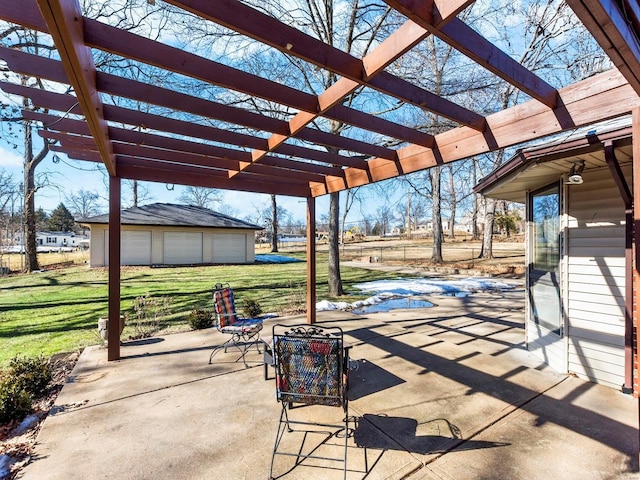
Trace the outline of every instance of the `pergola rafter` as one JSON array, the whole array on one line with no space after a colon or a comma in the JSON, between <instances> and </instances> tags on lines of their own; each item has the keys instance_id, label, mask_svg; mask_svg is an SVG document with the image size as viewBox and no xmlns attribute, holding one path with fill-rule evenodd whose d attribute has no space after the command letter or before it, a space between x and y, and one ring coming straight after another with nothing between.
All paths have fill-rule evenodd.
<instances>
[{"instance_id":1,"label":"pergola rafter","mask_svg":"<svg viewBox=\"0 0 640 480\"><path fill-rule=\"evenodd\" d=\"M123 136L121 124L139 130L127 140L147 147L136 155L153 162L152 153L160 163L172 156L177 164L199 163L201 154L218 161L218 167L226 169L226 177L289 177L292 185L305 183L312 197L362 185L523 142L628 112L638 95L625 81L640 71L640 56L629 59L626 53L637 50L629 29L596 28L608 13L616 23L617 7L607 10L604 0L573 0L579 12L594 2L601 7L589 19L598 37L607 34L608 50L620 52L618 63L625 79L613 70L558 91L506 55L456 17L473 0L438 1L384 0L409 19L361 60L235 0L214 2L187 0L168 2L340 76L326 91L313 95L178 49L80 16L74 0L27 0L19 3L0 0L0 18L50 33L61 50L61 61L0 47L0 55L13 71L71 85L75 95L21 90L14 85L2 84L6 91L31 97L36 105L50 111L82 113L96 147L112 176L119 163L112 142ZM432 33L534 99L530 102L484 117L395 76L384 70ZM90 54L92 47L217 86L272 102L299 111L287 121L158 86L95 70ZM344 100L363 86L447 118L460 125L435 136L343 105ZM342 122L400 142L396 149L325 132L310 125L319 118ZM118 97L176 112L177 117L133 110L103 103L102 95ZM254 130L255 135L190 121L185 114ZM158 139L155 132L186 138L170 140ZM223 146L211 146L202 154L201 142L214 142Z\"/></svg>"}]
</instances>

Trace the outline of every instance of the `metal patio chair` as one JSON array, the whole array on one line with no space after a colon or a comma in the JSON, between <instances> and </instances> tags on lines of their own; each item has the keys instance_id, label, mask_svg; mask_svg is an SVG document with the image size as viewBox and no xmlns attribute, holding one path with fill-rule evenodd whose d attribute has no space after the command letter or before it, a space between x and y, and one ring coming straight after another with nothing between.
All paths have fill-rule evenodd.
<instances>
[{"instance_id":1,"label":"metal patio chair","mask_svg":"<svg viewBox=\"0 0 640 480\"><path fill-rule=\"evenodd\" d=\"M213 290L213 298L215 317L215 326L220 333L231 335L231 337L224 343L215 347L210 355L209 364L211 364L214 357L221 349L226 352L229 347L234 347L238 349L241 354L236 361L242 359L245 367L248 367L245 358L247 352L254 344L260 354L260 338L259 333L263 327L262 319L258 318L245 318L236 313L233 291L228 284L216 284Z\"/></svg>"},{"instance_id":2,"label":"metal patio chair","mask_svg":"<svg viewBox=\"0 0 640 480\"><path fill-rule=\"evenodd\" d=\"M296 457L293 469L307 459L316 459L335 462L343 462L345 479L347 470L347 444L349 433L348 399L347 394L348 349L345 349L342 330L338 327L295 326L273 325L272 349L276 374L276 396L282 407L270 468L270 479L276 478L273 475L274 462L277 455ZM321 423L292 419L289 412L295 408L295 404L303 404L298 406L316 405L343 408L344 419L339 423ZM344 439L344 455L340 458L315 455L321 445L325 445L331 438L339 438L341 434ZM295 452L283 451L280 447L285 433L302 432L302 444ZM324 435L324 439L308 453L304 453L305 443L310 433L318 433ZM302 415L294 414L297 418Z\"/></svg>"}]
</instances>

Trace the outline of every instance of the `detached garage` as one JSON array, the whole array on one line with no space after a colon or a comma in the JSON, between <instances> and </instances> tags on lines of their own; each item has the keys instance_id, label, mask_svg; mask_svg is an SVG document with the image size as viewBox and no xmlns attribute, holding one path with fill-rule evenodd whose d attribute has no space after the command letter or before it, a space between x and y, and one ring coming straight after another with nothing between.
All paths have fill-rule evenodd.
<instances>
[{"instance_id":1,"label":"detached garage","mask_svg":"<svg viewBox=\"0 0 640 480\"><path fill-rule=\"evenodd\" d=\"M255 259L254 239L256 230L262 230L259 226L204 208L192 206L156 203L149 205L123 210L121 214L121 265L183 265L206 264L246 264L253 263ZM108 249L108 214L85 219L80 222L91 229L90 250L90 266L95 268L109 265Z\"/></svg>"}]
</instances>

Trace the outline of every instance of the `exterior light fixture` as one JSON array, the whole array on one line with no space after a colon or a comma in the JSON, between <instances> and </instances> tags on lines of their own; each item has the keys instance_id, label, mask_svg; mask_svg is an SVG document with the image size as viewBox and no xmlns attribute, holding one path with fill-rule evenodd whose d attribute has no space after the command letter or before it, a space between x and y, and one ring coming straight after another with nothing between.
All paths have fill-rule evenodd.
<instances>
[{"instance_id":1,"label":"exterior light fixture","mask_svg":"<svg viewBox=\"0 0 640 480\"><path fill-rule=\"evenodd\" d=\"M585 164L584 160L579 160L574 163L569 172L568 177L568 184L578 185L583 183L582 171L584 170Z\"/></svg>"}]
</instances>

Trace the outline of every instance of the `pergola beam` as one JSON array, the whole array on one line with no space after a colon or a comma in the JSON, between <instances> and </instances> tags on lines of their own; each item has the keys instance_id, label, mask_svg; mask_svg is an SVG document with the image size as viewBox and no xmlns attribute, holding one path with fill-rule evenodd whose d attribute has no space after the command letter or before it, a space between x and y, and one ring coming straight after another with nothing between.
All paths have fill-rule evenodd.
<instances>
[{"instance_id":1,"label":"pergola beam","mask_svg":"<svg viewBox=\"0 0 640 480\"><path fill-rule=\"evenodd\" d=\"M96 83L101 92L167 108L174 111L180 111L260 130L277 133L288 131L287 122L222 104L201 99L190 95L108 74L97 72ZM67 81L62 64L57 61L0 46L0 57L7 62L13 71L62 83ZM344 150L356 152L364 155L396 160L396 152L391 149L306 127L295 136L299 139ZM367 163L363 160L342 156L346 164L358 168L367 169Z\"/></svg>"},{"instance_id":2,"label":"pergola beam","mask_svg":"<svg viewBox=\"0 0 640 480\"><path fill-rule=\"evenodd\" d=\"M248 152L181 140L124 129L110 127L109 131L113 144L114 153L118 156L131 156L188 165L189 164L218 169L226 175L228 170L235 170L239 168L239 162L247 161ZM85 122L24 110L23 117L55 126L55 130L63 131L69 133L57 133L53 131L43 131L42 136L56 140L75 149L85 148L91 150L97 149ZM276 158L275 165L262 165L253 173L273 178L268 181L277 182L286 177L288 185L303 186L309 182L324 183L324 174L308 172L305 168L306 163ZM336 171L334 176L341 176L342 170L331 168L331 172Z\"/></svg>"},{"instance_id":3,"label":"pergola beam","mask_svg":"<svg viewBox=\"0 0 640 480\"><path fill-rule=\"evenodd\" d=\"M102 110L102 103L95 82L96 70L90 50L84 43L82 22L83 18L78 5L74 0L38 0L38 4L43 17L47 25L49 33L54 40L69 81L73 87L86 120L99 149L103 161L110 175L116 176L116 165L115 158L107 130L107 123L104 118Z\"/></svg>"}]
</instances>

